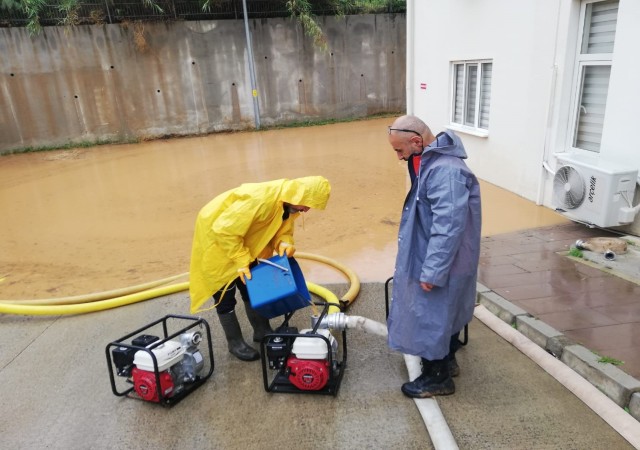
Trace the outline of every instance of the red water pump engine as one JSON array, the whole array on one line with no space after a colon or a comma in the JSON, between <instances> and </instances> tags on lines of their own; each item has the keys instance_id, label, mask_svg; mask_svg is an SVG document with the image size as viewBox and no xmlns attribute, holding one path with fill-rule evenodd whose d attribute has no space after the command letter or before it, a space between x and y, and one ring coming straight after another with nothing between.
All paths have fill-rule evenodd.
<instances>
[{"instance_id":1,"label":"red water pump engine","mask_svg":"<svg viewBox=\"0 0 640 450\"><path fill-rule=\"evenodd\" d=\"M287 362L287 368L289 371L289 379L293 385L302 390L318 390L323 388L327 383L329 376L329 362L325 359L317 361L316 360L300 359L296 357L290 357Z\"/></svg>"},{"instance_id":2,"label":"red water pump engine","mask_svg":"<svg viewBox=\"0 0 640 450\"><path fill-rule=\"evenodd\" d=\"M289 337L285 334L271 338L267 344L267 355L270 369L280 369L279 383L280 385L289 383L299 390L308 391L319 391L324 389L330 379L337 369L336 352L337 354L338 343L329 330L322 329L313 334L311 329L301 330L297 337ZM308 333L308 337L300 336Z\"/></svg>"},{"instance_id":3,"label":"red water pump engine","mask_svg":"<svg viewBox=\"0 0 640 450\"><path fill-rule=\"evenodd\" d=\"M158 341L159 337L148 335L141 335L132 341L133 345L139 347L145 347L145 350L138 350L134 348L120 347L113 349L112 353L118 376L129 377L138 396L146 401L160 402L160 398L168 399L182 392L190 383L194 383L198 378L204 367L204 360L198 346L202 340L202 334L198 331L180 334L179 340L168 340L158 345L153 343ZM157 371L153 360L156 359Z\"/></svg>"}]
</instances>

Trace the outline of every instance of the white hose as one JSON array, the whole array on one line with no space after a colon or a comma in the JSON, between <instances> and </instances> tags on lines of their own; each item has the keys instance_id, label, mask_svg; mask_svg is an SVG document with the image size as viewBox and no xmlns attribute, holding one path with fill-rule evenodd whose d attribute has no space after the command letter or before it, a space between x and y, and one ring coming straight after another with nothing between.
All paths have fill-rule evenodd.
<instances>
[{"instance_id":1,"label":"white hose","mask_svg":"<svg viewBox=\"0 0 640 450\"><path fill-rule=\"evenodd\" d=\"M452 450L459 449L445 419L434 397L424 399L413 399L418 409L427 428L428 433L436 450ZM319 326L335 329L356 329L383 337L387 337L389 333L385 324L360 316L348 316L343 313L328 314L323 320ZM404 358L409 375L409 379L413 380L418 377L421 373L420 357L405 354Z\"/></svg>"},{"instance_id":2,"label":"white hose","mask_svg":"<svg viewBox=\"0 0 640 450\"><path fill-rule=\"evenodd\" d=\"M552 356L539 346L517 331L487 310L483 305L475 307L474 316L527 356L568 389L604 420L625 439L636 448L640 448L640 423L604 394L574 371L563 363Z\"/></svg>"},{"instance_id":3,"label":"white hose","mask_svg":"<svg viewBox=\"0 0 640 450\"><path fill-rule=\"evenodd\" d=\"M328 314L320 321L319 328L339 330L350 329L357 329L366 333L373 334L386 338L388 334L386 325L364 317L358 316L349 316L341 312Z\"/></svg>"},{"instance_id":4,"label":"white hose","mask_svg":"<svg viewBox=\"0 0 640 450\"><path fill-rule=\"evenodd\" d=\"M635 448L640 448L640 424L608 397L570 368L490 312L483 305L477 305L473 315L501 337L510 343L542 368L581 400ZM435 399L428 399L414 399L436 450L445 449L459 449ZM328 314L319 326L337 329L356 329L384 337L388 335L387 328L384 324L359 316L348 316L343 313ZM410 380L417 378L421 371L419 357L405 354L404 357Z\"/></svg>"},{"instance_id":5,"label":"white hose","mask_svg":"<svg viewBox=\"0 0 640 450\"><path fill-rule=\"evenodd\" d=\"M433 445L436 450L455 450L459 448L452 434L435 398L427 398L423 399L413 399L421 415L426 426ZM409 375L410 380L417 378L421 373L421 360L418 356L403 354Z\"/></svg>"},{"instance_id":6,"label":"white hose","mask_svg":"<svg viewBox=\"0 0 640 450\"><path fill-rule=\"evenodd\" d=\"M376 321L359 316L347 316L347 328L360 330L366 333L373 334L384 337L388 337L388 331L386 325Z\"/></svg>"}]
</instances>

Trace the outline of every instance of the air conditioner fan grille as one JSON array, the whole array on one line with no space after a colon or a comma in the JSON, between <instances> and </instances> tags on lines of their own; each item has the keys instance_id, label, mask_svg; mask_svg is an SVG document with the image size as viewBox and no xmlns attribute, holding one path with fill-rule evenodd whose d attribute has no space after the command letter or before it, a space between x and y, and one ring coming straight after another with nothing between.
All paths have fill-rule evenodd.
<instances>
[{"instance_id":1,"label":"air conditioner fan grille","mask_svg":"<svg viewBox=\"0 0 640 450\"><path fill-rule=\"evenodd\" d=\"M580 206L584 200L586 191L586 186L582 177L576 169L570 166L564 166L557 170L554 179L554 193L557 203L564 208L569 209L574 209Z\"/></svg>"}]
</instances>

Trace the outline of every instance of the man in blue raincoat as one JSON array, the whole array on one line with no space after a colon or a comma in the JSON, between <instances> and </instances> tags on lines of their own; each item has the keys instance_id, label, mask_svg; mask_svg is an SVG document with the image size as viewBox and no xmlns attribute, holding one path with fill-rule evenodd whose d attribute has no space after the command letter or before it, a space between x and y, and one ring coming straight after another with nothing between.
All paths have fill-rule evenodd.
<instances>
[{"instance_id":1,"label":"man in blue raincoat","mask_svg":"<svg viewBox=\"0 0 640 450\"><path fill-rule=\"evenodd\" d=\"M481 206L478 180L464 162L467 156L461 140L452 132L446 131L434 136L428 126L417 117L408 115L397 118L388 130L388 139L399 159L408 161L412 184L404 203L398 237L398 251L393 282L393 299L388 320L389 344L391 349L418 356L422 358L422 373L414 380L403 384L402 392L409 397L418 398L454 394L455 387L452 377L460 371L454 356L459 344L458 337L460 332L472 319L476 295L476 284L481 234Z\"/></svg>"}]
</instances>

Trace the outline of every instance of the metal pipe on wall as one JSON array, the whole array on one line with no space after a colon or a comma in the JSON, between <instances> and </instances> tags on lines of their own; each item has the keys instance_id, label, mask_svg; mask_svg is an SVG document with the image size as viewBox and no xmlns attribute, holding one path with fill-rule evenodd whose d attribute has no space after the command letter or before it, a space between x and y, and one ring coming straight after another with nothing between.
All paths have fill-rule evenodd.
<instances>
[{"instance_id":1,"label":"metal pipe on wall","mask_svg":"<svg viewBox=\"0 0 640 450\"><path fill-rule=\"evenodd\" d=\"M248 56L253 102L254 107L255 125L258 130L260 127L260 115L257 89L253 54L252 49L251 35L248 24L248 16L246 4L246 0L243 0L243 5L244 23L247 45Z\"/></svg>"}]
</instances>

